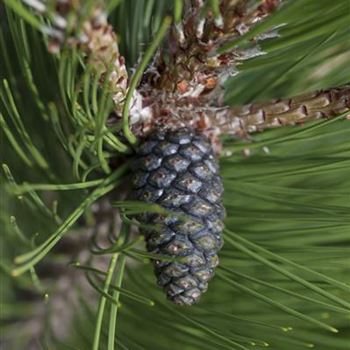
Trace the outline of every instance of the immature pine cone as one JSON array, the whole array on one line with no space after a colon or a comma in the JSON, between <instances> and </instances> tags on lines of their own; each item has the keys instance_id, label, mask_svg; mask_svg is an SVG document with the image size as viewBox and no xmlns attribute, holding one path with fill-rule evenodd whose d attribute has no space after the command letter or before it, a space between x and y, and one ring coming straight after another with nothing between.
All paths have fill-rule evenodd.
<instances>
[{"instance_id":1,"label":"immature pine cone","mask_svg":"<svg viewBox=\"0 0 350 350\"><path fill-rule=\"evenodd\" d=\"M208 281L213 277L215 268L219 262L217 254L223 243L221 235L223 227L224 209L221 202L223 190L222 182L219 173L218 165L209 142L204 136L187 129L183 130L163 132L159 131L151 135L143 141L138 150L138 155L135 162L134 189L133 197L141 201L157 203L173 215L150 214L140 215L139 220L143 223L154 225L158 225L158 229L152 228L144 232L148 252L176 258L176 261L154 260L155 272L159 285L163 286L169 299L179 305L190 305L198 301L202 293L207 290Z\"/></svg>"}]
</instances>

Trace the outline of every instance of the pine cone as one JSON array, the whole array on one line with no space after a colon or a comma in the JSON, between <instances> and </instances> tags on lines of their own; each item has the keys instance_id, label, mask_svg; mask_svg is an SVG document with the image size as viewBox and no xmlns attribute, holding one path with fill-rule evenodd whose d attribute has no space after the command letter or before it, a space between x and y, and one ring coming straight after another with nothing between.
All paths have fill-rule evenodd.
<instances>
[{"instance_id":1,"label":"pine cone","mask_svg":"<svg viewBox=\"0 0 350 350\"><path fill-rule=\"evenodd\" d=\"M138 150L138 154L134 167L135 173L133 181L134 187L133 198L142 201L155 203L166 209L170 215L150 214L143 214L137 218L143 223L150 224L159 227L144 231L148 251L168 257L177 258L170 262L165 260L154 260L155 272L158 282L165 290L169 299L179 305L190 305L198 301L202 293L207 290L208 281L213 277L215 268L219 262L217 254L223 243L221 235L223 227L224 209L221 202L223 188L217 163L210 144L204 136L186 129L175 131L159 131L152 134L142 142Z\"/></svg>"}]
</instances>

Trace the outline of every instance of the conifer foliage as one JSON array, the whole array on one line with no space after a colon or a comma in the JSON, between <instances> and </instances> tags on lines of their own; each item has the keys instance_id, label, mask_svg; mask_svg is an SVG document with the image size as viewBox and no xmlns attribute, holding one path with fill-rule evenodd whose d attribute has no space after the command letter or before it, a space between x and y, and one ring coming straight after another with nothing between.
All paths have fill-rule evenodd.
<instances>
[{"instance_id":1,"label":"conifer foliage","mask_svg":"<svg viewBox=\"0 0 350 350\"><path fill-rule=\"evenodd\" d=\"M348 350L350 301L349 247L350 179L350 77L349 1L305 0L6 0L0 3L0 125L1 129L0 274L0 349L175 349L297 350L306 348ZM149 140L154 143L147 154L161 163L157 169L143 168ZM181 187L181 178L190 175L200 185L197 191ZM155 283L152 263L159 281L172 303ZM191 236L191 218L202 228ZM173 276L176 267L184 267L183 275ZM204 259L185 260L195 254ZM163 190L158 200L151 197ZM171 168L186 165L185 170Z\"/></svg>"}]
</instances>

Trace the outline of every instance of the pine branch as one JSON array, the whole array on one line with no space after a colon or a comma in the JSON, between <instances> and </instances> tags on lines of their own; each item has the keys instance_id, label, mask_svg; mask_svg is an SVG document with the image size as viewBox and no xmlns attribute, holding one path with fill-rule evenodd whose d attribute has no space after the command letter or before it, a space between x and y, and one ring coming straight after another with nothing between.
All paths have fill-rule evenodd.
<instances>
[{"instance_id":1,"label":"pine branch","mask_svg":"<svg viewBox=\"0 0 350 350\"><path fill-rule=\"evenodd\" d=\"M219 128L221 133L245 136L250 133L261 131L266 129L299 124L324 118L331 118L350 111L350 85L346 85L341 87L317 91L282 100L275 100L259 103L254 103L239 107L228 108L219 112L216 116L213 116L214 121L213 126Z\"/></svg>"},{"instance_id":2,"label":"pine branch","mask_svg":"<svg viewBox=\"0 0 350 350\"><path fill-rule=\"evenodd\" d=\"M223 134L243 135L268 128L305 122L323 117L333 117L349 110L348 87L333 88L281 101L272 100L267 102L231 108L223 106L224 92L223 85L226 79L236 73L232 73L239 62L264 53L257 46L246 49L237 49L237 38L248 33L261 21L276 10L281 1L264 1L254 7L248 2L212 1L211 6L201 1L186 1L184 7L183 20L175 23L169 33L168 46L165 54L161 49L152 64L145 73L141 85L133 95L136 83L128 94L127 103L123 106L127 90L127 75L123 57L119 53L116 37L100 5L89 9L89 4L83 9L78 10L77 4L64 7L57 7L53 23L57 30L66 29L67 23L63 24L63 16L68 13L74 13L75 17L70 26L70 36L63 40L71 46L74 45L87 54L87 61L102 77L107 74L111 87L117 117L123 109L123 123L127 138L133 140L128 128L128 118L129 114L133 132L140 138L155 128L166 127L175 129L190 125L194 128L200 129L211 137L213 143L220 151L220 143L216 136ZM279 35L274 31L252 37L252 43ZM80 33L78 17L80 13L88 13L82 24ZM59 37L64 38L64 33ZM138 72L142 74L141 68Z\"/></svg>"},{"instance_id":3,"label":"pine branch","mask_svg":"<svg viewBox=\"0 0 350 350\"><path fill-rule=\"evenodd\" d=\"M203 1L185 2L183 21L174 25L169 34L168 45L159 51L153 63L144 76L144 80L139 89L145 108L139 113L140 117L131 119L132 129L137 136L141 137L155 129L164 127L176 129L188 126L200 130L209 136L218 153L222 150L218 136L228 134L241 137L245 137L250 133L275 127L302 123L324 117L330 118L349 111L349 90L348 86L319 91L283 100L274 100L242 106L225 107L224 96L224 83L230 76L238 74L237 68L241 61L265 54L256 43L262 40L278 37L278 33L274 28L264 32L251 33L256 25L276 10L280 2L276 1L264 1L255 7L244 1L238 2L221 1L214 17L215 10L203 15ZM249 44L247 48L237 46L240 39L249 33Z\"/></svg>"},{"instance_id":4,"label":"pine branch","mask_svg":"<svg viewBox=\"0 0 350 350\"><path fill-rule=\"evenodd\" d=\"M225 135L232 135L237 137L246 138L249 134L267 129L299 124L324 118L332 118L350 111L350 89L349 84L341 87L337 87L313 92L282 100L275 99L265 102L253 103L242 106L222 107L203 105L191 99L181 99L180 103L173 99L167 98L166 102L153 105L153 119L133 125L133 130L135 134L141 137L153 130L164 126L175 129L188 126L199 129L210 137L217 153L221 152L221 145L218 136ZM165 109L173 102L172 109ZM164 106L167 102L168 106Z\"/></svg>"}]
</instances>

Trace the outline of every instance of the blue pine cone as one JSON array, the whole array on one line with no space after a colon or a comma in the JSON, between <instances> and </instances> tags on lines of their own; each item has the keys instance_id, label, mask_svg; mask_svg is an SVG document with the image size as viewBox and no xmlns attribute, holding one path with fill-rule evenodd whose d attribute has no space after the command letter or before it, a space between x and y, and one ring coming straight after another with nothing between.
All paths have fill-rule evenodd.
<instances>
[{"instance_id":1,"label":"blue pine cone","mask_svg":"<svg viewBox=\"0 0 350 350\"><path fill-rule=\"evenodd\" d=\"M184 129L176 131L159 131L150 135L140 144L134 164L133 193L133 198L141 201L155 203L165 209L168 214L143 214L138 217L139 221L148 225L149 229L144 229L145 238L148 252L175 259L154 259L154 267L158 282L164 289L168 298L177 304L184 305L191 305L199 300L201 294L207 290L209 280L213 277L215 267L219 264L218 253L223 244L222 234L225 211L222 202L223 188L218 166L211 145L205 136L190 130Z\"/></svg>"}]
</instances>

